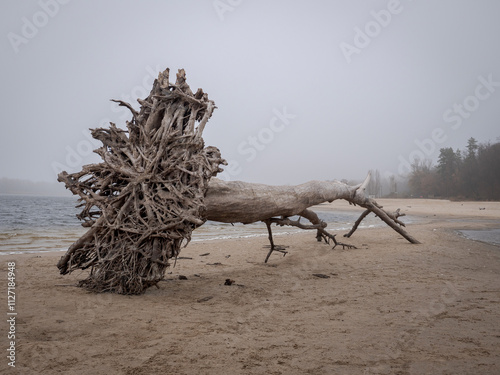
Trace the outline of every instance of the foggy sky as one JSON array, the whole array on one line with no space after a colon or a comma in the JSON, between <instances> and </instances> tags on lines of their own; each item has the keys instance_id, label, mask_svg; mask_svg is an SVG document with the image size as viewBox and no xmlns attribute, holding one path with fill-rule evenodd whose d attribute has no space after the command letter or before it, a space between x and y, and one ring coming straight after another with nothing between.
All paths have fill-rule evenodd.
<instances>
[{"instance_id":1,"label":"foggy sky","mask_svg":"<svg viewBox=\"0 0 500 375\"><path fill-rule=\"evenodd\" d=\"M369 169L379 169L382 175L406 173L407 164L416 156L436 160L441 147L464 148L468 138L475 137L479 141L497 141L500 134L500 1L428 0L369 1L159 0L155 1L93 0L1 1L1 77L2 113L0 147L0 177L55 181L57 170L78 171L82 165L100 160L89 152L100 144L90 142L88 129L106 125L110 120L123 127L130 116L109 99L123 99L137 105L135 98L147 96L158 71L170 67L172 78L179 67L186 70L188 83L194 91L200 86L218 106L203 135L207 145L217 146L230 164L224 178L274 184L295 184L314 179L363 179Z\"/></svg>"}]
</instances>

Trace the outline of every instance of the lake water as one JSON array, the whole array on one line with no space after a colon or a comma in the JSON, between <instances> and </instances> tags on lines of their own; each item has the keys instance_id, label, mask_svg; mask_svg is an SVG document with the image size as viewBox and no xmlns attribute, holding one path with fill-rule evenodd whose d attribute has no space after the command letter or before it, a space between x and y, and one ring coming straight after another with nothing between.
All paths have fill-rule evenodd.
<instances>
[{"instance_id":1,"label":"lake water","mask_svg":"<svg viewBox=\"0 0 500 375\"><path fill-rule=\"evenodd\" d=\"M74 197L44 197L32 196L0 195L0 255L54 251L66 251L69 246L89 229L81 227L80 222L75 215L81 211L75 208L78 200ZM247 225L239 224L228 224L209 221L193 232L192 241L209 241L218 239L268 236L265 224L261 222ZM329 212L316 211L319 217L327 223L329 232L342 234L348 231L361 213L361 208L359 213ZM363 222L360 228L372 227L386 225L373 215L369 215ZM273 226L273 234L277 236L303 231L293 227L279 227Z\"/></svg>"},{"instance_id":2,"label":"lake water","mask_svg":"<svg viewBox=\"0 0 500 375\"><path fill-rule=\"evenodd\" d=\"M478 241L485 242L499 246L500 246L500 230L498 227L493 229L475 230L459 230L458 232L462 234L465 237L469 239Z\"/></svg>"},{"instance_id":3,"label":"lake water","mask_svg":"<svg viewBox=\"0 0 500 375\"><path fill-rule=\"evenodd\" d=\"M75 215L81 211L75 208L78 200L74 197L51 197L0 195L0 255L54 251L66 251L70 245L89 229L81 227L80 222ZM228 224L208 221L193 232L192 238L193 242L232 238L242 238L268 236L265 224L261 222L246 225L240 224ZM344 234L349 230L362 211L350 213L346 212L325 211L315 210L320 218L328 223L328 230L332 233ZM469 239L486 242L500 246L500 229L488 230L460 230L460 234ZM370 215L361 223L360 228L386 226L375 215ZM293 227L283 227L273 226L273 235L278 236L303 231ZM415 218L402 217L405 223L411 223Z\"/></svg>"}]
</instances>

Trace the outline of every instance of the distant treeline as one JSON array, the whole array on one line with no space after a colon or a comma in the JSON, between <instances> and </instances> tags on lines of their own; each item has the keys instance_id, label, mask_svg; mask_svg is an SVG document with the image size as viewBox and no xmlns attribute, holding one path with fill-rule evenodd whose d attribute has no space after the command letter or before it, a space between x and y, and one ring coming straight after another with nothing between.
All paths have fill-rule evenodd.
<instances>
[{"instance_id":1,"label":"distant treeline","mask_svg":"<svg viewBox=\"0 0 500 375\"><path fill-rule=\"evenodd\" d=\"M475 138L470 138L465 149L455 151L451 148L441 148L436 167L429 160L416 160L412 165L412 171L409 176L409 186L412 195L420 197L436 197L458 199L485 200L500 200L500 143L490 143L478 144Z\"/></svg>"}]
</instances>

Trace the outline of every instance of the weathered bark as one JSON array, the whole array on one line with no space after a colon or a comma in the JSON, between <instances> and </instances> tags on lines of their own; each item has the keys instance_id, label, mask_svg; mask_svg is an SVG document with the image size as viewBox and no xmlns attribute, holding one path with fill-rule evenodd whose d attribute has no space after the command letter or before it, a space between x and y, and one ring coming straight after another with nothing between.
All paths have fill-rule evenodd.
<instances>
[{"instance_id":1,"label":"weathered bark","mask_svg":"<svg viewBox=\"0 0 500 375\"><path fill-rule=\"evenodd\" d=\"M331 202L338 199L343 199L354 202L359 186L351 186L335 181L313 181L295 186L275 186L237 181L223 181L215 178L210 181L208 190L205 199L205 204L207 208L207 219L220 222L233 223L239 222L245 224L256 222L275 217L283 216L287 217L295 215L312 206L325 202Z\"/></svg>"},{"instance_id":2,"label":"weathered bark","mask_svg":"<svg viewBox=\"0 0 500 375\"><path fill-rule=\"evenodd\" d=\"M343 236L349 238L357 229L359 225L365 217L369 215L371 211L367 209L367 210L364 211L356 221L353 226L351 230L346 234Z\"/></svg>"},{"instance_id":3,"label":"weathered bark","mask_svg":"<svg viewBox=\"0 0 500 375\"><path fill-rule=\"evenodd\" d=\"M296 215L303 216L317 226L303 229L318 229L318 239L321 234L321 223L315 214L307 208L322 203L342 199L359 206L366 208L367 212L372 212L411 243L418 244L418 241L400 227L405 225L398 220L396 214L386 213L378 203L366 195L365 191L370 179L370 174L361 185L352 186L336 181L313 181L295 186L272 186L261 184L247 183L239 181L227 182L215 178L210 181L208 190L205 199L205 204L207 208L207 219L215 221L230 223L239 222L245 224L260 221L266 222L273 218L282 218L280 222L274 221L280 225L298 225L289 221L285 223L284 218ZM327 236L332 237L322 227Z\"/></svg>"},{"instance_id":4,"label":"weathered bark","mask_svg":"<svg viewBox=\"0 0 500 375\"><path fill-rule=\"evenodd\" d=\"M355 232L359 225L362 221L371 211L367 208L356 221L353 226L351 230L351 231L346 234L343 236L349 238ZM405 216L405 214L404 213L400 213L400 209L396 209L398 210L392 214L388 213L387 214L393 221L401 226L406 226L404 223L398 220L398 217Z\"/></svg>"}]
</instances>

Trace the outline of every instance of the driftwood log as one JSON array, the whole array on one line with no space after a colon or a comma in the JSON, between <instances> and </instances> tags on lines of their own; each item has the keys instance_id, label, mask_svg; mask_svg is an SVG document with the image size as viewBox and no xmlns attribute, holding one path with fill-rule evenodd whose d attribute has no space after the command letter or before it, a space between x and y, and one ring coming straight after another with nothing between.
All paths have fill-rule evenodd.
<instances>
[{"instance_id":1,"label":"driftwood log","mask_svg":"<svg viewBox=\"0 0 500 375\"><path fill-rule=\"evenodd\" d=\"M370 176L361 185L351 186L338 182L314 181L296 186L273 186L240 182L226 182L212 177L221 172L220 165L227 164L216 147L204 147L202 133L216 106L200 88L194 94L187 84L184 69L178 71L175 84L169 83L169 69L159 74L148 97L139 101L141 108L138 113L128 102L116 101L120 106L126 106L132 113L132 120L127 122L127 131L117 127L112 122L108 129L100 128L92 130L92 136L104 145L95 151L103 159L101 163L84 166L80 172L69 174L62 171L57 178L80 199L82 210L78 217L89 230L69 248L57 265L63 275L78 269L90 269L90 275L78 285L97 292L109 291L124 294L140 294L163 279L169 260L178 256L182 246L190 242L192 231L209 220L228 223L240 222L246 224L261 221L265 223L269 232L270 248L266 262L273 251L286 252L283 248L275 245L272 236L271 225L289 225L317 231L316 238L349 248L355 246L338 242L333 235L326 231L326 225L309 207L325 202L343 199L366 209L357 224L371 211L411 243L419 243L404 230L396 215L387 213L372 199L366 196L365 191ZM295 214L307 219L310 225L290 218Z\"/></svg>"},{"instance_id":2,"label":"driftwood log","mask_svg":"<svg viewBox=\"0 0 500 375\"><path fill-rule=\"evenodd\" d=\"M285 252L282 248L276 246L272 238L271 224L294 226L303 229L312 229L317 230L317 237L319 241L323 239L328 242L333 241L335 246L340 245L344 247L354 248L354 246L339 242L334 238L336 237L325 230L327 224L319 219L317 215L308 208L322 203L342 199L366 209L362 214L351 231L344 236L350 237L364 217L372 212L411 243L418 244L419 242L402 228L406 225L397 219L400 215L399 210L394 214L386 212L374 199L368 197L365 192L370 180L370 173L364 182L356 186L352 186L336 181L312 181L296 186L274 186L236 181L232 182L222 181L216 178L211 179L205 199L208 220L230 223L239 222L245 224L262 221L267 225L271 246L265 262L274 250ZM306 225L297 220L290 220L289 217L297 215L306 219L312 224Z\"/></svg>"}]
</instances>

